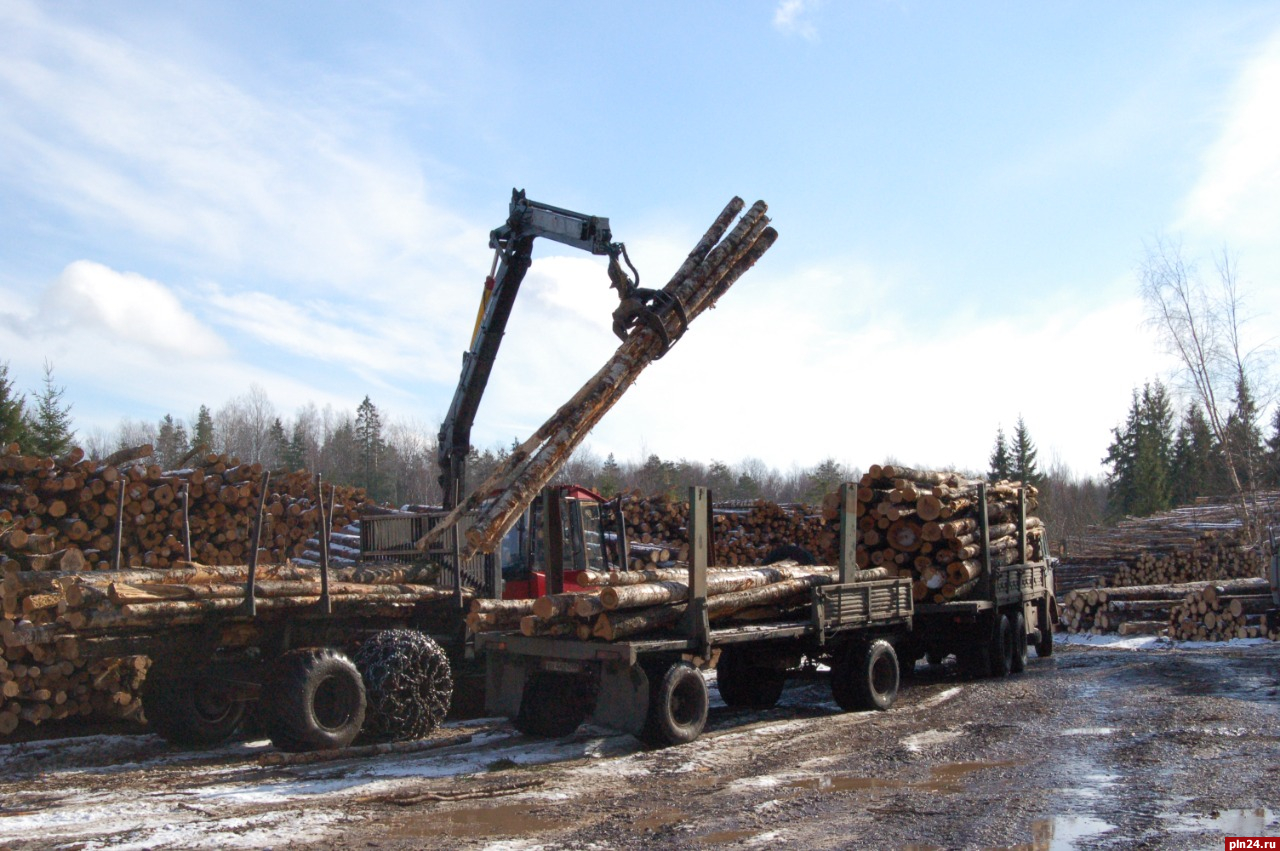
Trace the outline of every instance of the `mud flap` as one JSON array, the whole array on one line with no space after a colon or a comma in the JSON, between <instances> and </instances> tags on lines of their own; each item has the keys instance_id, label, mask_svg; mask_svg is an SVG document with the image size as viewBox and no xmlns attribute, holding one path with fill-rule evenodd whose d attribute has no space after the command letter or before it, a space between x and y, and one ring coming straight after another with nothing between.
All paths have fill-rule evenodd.
<instances>
[{"instance_id":1,"label":"mud flap","mask_svg":"<svg viewBox=\"0 0 1280 851\"><path fill-rule=\"evenodd\" d=\"M488 653L487 658L485 681L485 709L488 714L514 719L519 713L526 680L530 670L537 670L533 666L533 660L526 656L504 653Z\"/></svg>"},{"instance_id":2,"label":"mud flap","mask_svg":"<svg viewBox=\"0 0 1280 851\"><path fill-rule=\"evenodd\" d=\"M650 687L648 677L639 665L631 666L621 663L602 665L595 709L591 717L592 723L637 736L644 727L648 710Z\"/></svg>"}]
</instances>

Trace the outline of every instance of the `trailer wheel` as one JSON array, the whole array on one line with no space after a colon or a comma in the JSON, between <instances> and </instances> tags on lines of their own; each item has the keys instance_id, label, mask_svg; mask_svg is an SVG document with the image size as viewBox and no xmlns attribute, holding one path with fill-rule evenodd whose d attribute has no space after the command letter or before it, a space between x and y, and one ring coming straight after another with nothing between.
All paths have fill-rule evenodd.
<instances>
[{"instance_id":1,"label":"trailer wheel","mask_svg":"<svg viewBox=\"0 0 1280 851\"><path fill-rule=\"evenodd\" d=\"M433 639L419 631L407 629L391 629L378 632L362 645L353 660L363 679L366 697L365 737L378 741L399 741L425 738L443 721L448 712L454 687L452 673L446 653Z\"/></svg>"},{"instance_id":2,"label":"trailer wheel","mask_svg":"<svg viewBox=\"0 0 1280 851\"><path fill-rule=\"evenodd\" d=\"M150 726L167 741L176 745L194 747L220 744L232 738L239 729L246 714L245 703L236 699L227 685L216 678L183 677L153 674L146 679L142 699L144 713Z\"/></svg>"},{"instance_id":3,"label":"trailer wheel","mask_svg":"<svg viewBox=\"0 0 1280 851\"><path fill-rule=\"evenodd\" d=\"M266 689L268 696L263 702L265 729L274 746L285 751L332 750L348 746L359 733L365 716L366 696L360 672L345 654L332 648L302 648L285 653L277 662Z\"/></svg>"},{"instance_id":4,"label":"trailer wheel","mask_svg":"<svg viewBox=\"0 0 1280 851\"><path fill-rule=\"evenodd\" d=\"M1028 644L1025 617L1022 611L1018 611L1014 614L1012 626L1014 648L1010 668L1011 673L1022 673L1025 669L1028 658Z\"/></svg>"},{"instance_id":5,"label":"trailer wheel","mask_svg":"<svg viewBox=\"0 0 1280 851\"><path fill-rule=\"evenodd\" d=\"M729 647L723 650L716 668L719 694L727 706L762 709L774 706L780 697L785 685L786 676L784 671L750 665L744 653L738 648Z\"/></svg>"},{"instance_id":6,"label":"trailer wheel","mask_svg":"<svg viewBox=\"0 0 1280 851\"><path fill-rule=\"evenodd\" d=\"M894 704L900 681L899 664L895 650L888 641L877 639L868 644L852 643L838 656L832 669L831 682L833 697L844 711L887 710Z\"/></svg>"},{"instance_id":7,"label":"trailer wheel","mask_svg":"<svg viewBox=\"0 0 1280 851\"><path fill-rule=\"evenodd\" d=\"M775 546L767 555L761 564L767 565L791 559L801 565L811 566L818 564L815 556L803 547L793 544Z\"/></svg>"},{"instance_id":8,"label":"trailer wheel","mask_svg":"<svg viewBox=\"0 0 1280 851\"><path fill-rule=\"evenodd\" d=\"M586 718L592 709L590 684L584 676L549 672L535 672L526 679L519 710L512 722L517 730L527 735L556 738L571 735Z\"/></svg>"},{"instance_id":9,"label":"trailer wheel","mask_svg":"<svg viewBox=\"0 0 1280 851\"><path fill-rule=\"evenodd\" d=\"M659 747L687 743L696 740L704 728L708 712L708 690L702 674L689 663L681 661L671 665L659 676L652 678L648 711L645 724L639 736L646 744Z\"/></svg>"},{"instance_id":10,"label":"trailer wheel","mask_svg":"<svg viewBox=\"0 0 1280 851\"><path fill-rule=\"evenodd\" d=\"M1000 614L997 618L991 636L989 654L991 665L991 677L1002 678L1008 676L1012 668L1015 651L1015 642L1011 623L1008 615Z\"/></svg>"},{"instance_id":11,"label":"trailer wheel","mask_svg":"<svg viewBox=\"0 0 1280 851\"><path fill-rule=\"evenodd\" d=\"M1038 609L1040 638L1035 647L1037 657L1046 658L1053 655L1054 647L1053 635L1054 635L1055 620L1051 612L1053 604L1046 599Z\"/></svg>"}]
</instances>

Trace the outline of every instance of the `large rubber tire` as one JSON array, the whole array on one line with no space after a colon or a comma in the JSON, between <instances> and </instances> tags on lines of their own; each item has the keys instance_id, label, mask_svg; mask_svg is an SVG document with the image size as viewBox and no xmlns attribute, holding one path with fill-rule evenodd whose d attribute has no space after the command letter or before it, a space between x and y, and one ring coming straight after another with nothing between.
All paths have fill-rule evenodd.
<instances>
[{"instance_id":1,"label":"large rubber tire","mask_svg":"<svg viewBox=\"0 0 1280 851\"><path fill-rule=\"evenodd\" d=\"M775 547L765 557L762 564L767 565L791 559L801 565L811 566L817 564L817 560L813 554L804 548L794 544L788 544Z\"/></svg>"},{"instance_id":2,"label":"large rubber tire","mask_svg":"<svg viewBox=\"0 0 1280 851\"><path fill-rule=\"evenodd\" d=\"M989 652L991 663L991 676L997 678L1007 677L1011 671L1015 652L1015 643L1012 626L1009 617L1003 614L998 614L991 635Z\"/></svg>"},{"instance_id":3,"label":"large rubber tire","mask_svg":"<svg viewBox=\"0 0 1280 851\"><path fill-rule=\"evenodd\" d=\"M701 673L689 663L681 661L673 664L664 670L659 669L650 680L650 697L646 721L639 738L651 746L660 747L693 742L701 734L707 719L709 698L706 683Z\"/></svg>"},{"instance_id":4,"label":"large rubber tire","mask_svg":"<svg viewBox=\"0 0 1280 851\"><path fill-rule=\"evenodd\" d=\"M716 667L718 688L721 698L727 706L760 709L775 706L785 686L786 676L784 671L750 665L748 656L741 648L729 647L723 650Z\"/></svg>"},{"instance_id":5,"label":"large rubber tire","mask_svg":"<svg viewBox=\"0 0 1280 851\"><path fill-rule=\"evenodd\" d=\"M573 734L592 709L589 682L581 675L535 672L526 679L519 711L513 722L517 730L528 735L557 738Z\"/></svg>"},{"instance_id":6,"label":"large rubber tire","mask_svg":"<svg viewBox=\"0 0 1280 851\"><path fill-rule=\"evenodd\" d=\"M868 644L852 643L836 658L831 675L831 685L834 700L844 711L888 710L895 702L900 682L899 664L895 650L888 641L877 639Z\"/></svg>"},{"instance_id":7,"label":"large rubber tire","mask_svg":"<svg viewBox=\"0 0 1280 851\"><path fill-rule=\"evenodd\" d=\"M1035 645L1036 655L1040 658L1046 658L1052 656L1054 651L1054 618L1051 614L1050 603L1047 601L1043 603L1044 607L1050 611L1041 611L1040 616L1040 638Z\"/></svg>"},{"instance_id":8,"label":"large rubber tire","mask_svg":"<svg viewBox=\"0 0 1280 851\"><path fill-rule=\"evenodd\" d=\"M207 747L228 741L238 732L246 715L246 703L236 699L227 685L216 678L186 677L153 673L145 681L142 699L144 713L150 726L169 743L186 747Z\"/></svg>"},{"instance_id":9,"label":"large rubber tire","mask_svg":"<svg viewBox=\"0 0 1280 851\"><path fill-rule=\"evenodd\" d=\"M1014 644L1014 650L1010 668L1011 673L1021 673L1025 670L1028 659L1028 646L1026 626L1023 611L1018 611L1014 614L1012 625Z\"/></svg>"},{"instance_id":10,"label":"large rubber tire","mask_svg":"<svg viewBox=\"0 0 1280 851\"><path fill-rule=\"evenodd\" d=\"M454 688L452 672L446 653L434 640L418 630L390 629L375 634L360 647L353 660L363 679L366 696L365 738L372 741L400 741L426 738L444 720L449 710Z\"/></svg>"},{"instance_id":11,"label":"large rubber tire","mask_svg":"<svg viewBox=\"0 0 1280 851\"><path fill-rule=\"evenodd\" d=\"M366 697L362 677L353 662L342 652L332 648L303 648L288 652L277 660L264 690L263 721L266 733L274 745L281 750L293 752L337 749L348 746L360 732L365 717Z\"/></svg>"}]
</instances>

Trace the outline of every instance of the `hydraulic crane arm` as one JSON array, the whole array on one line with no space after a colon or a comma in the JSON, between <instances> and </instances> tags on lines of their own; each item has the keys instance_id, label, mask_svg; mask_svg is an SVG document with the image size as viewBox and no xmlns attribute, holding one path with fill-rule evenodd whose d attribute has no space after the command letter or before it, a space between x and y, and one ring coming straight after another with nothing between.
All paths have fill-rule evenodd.
<instances>
[{"instance_id":1,"label":"hydraulic crane arm","mask_svg":"<svg viewBox=\"0 0 1280 851\"><path fill-rule=\"evenodd\" d=\"M638 277L621 243L614 243L607 218L582 214L528 200L524 191L513 190L508 221L490 233L490 247L495 250L494 265L485 283L485 290L469 351L464 353L461 377L438 437L438 461L445 508L453 508L464 495L466 466L472 427L521 283L530 265L534 238L543 237L596 255L608 255L611 286L618 289L622 304L614 316L614 330L623 340L634 323L645 318L651 291L640 290L619 264L620 256Z\"/></svg>"}]
</instances>

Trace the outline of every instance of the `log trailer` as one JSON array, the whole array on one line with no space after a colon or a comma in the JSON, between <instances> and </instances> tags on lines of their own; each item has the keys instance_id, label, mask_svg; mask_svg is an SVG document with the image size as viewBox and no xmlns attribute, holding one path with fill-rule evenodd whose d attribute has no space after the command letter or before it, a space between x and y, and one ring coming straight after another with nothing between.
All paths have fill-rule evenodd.
<instances>
[{"instance_id":1,"label":"log trailer","mask_svg":"<svg viewBox=\"0 0 1280 851\"><path fill-rule=\"evenodd\" d=\"M424 554L413 547L463 496L472 425L519 287L529 267L534 239L540 237L609 257L610 286L617 289L621 303L613 315L613 331L623 340L640 324L662 330L665 313L681 309L656 291L642 289L623 243L613 242L607 218L585 215L528 200L523 191L513 191L507 222L490 233L494 259L454 399L439 434L439 455L445 510L423 514L392 512L363 518L361 534L362 559L373 571L386 564L424 561L442 566L435 582L450 586L438 599L334 609L330 596L327 557L322 560L320 600L311 611L281 610L261 602L264 589L255 590L256 543L241 607L205 618L198 624L149 633L85 636L83 650L100 656L142 654L154 659L143 693L143 709L156 731L182 745L207 745L227 740L241 727L249 703L260 701L258 720L277 748L292 751L344 747L358 735L375 698L348 652L371 645L380 646L381 660L412 657L414 670L399 676L400 697L377 695L378 700L407 700L442 718L453 689L450 657L455 668L466 654L464 605L472 597L527 597L573 588L574 571L625 566L628 544L618 502L609 503L582 487L549 487L505 538L500 552L463 560L459 546L468 524L467 515ZM622 270L625 261L636 280Z\"/></svg>"},{"instance_id":2,"label":"log trailer","mask_svg":"<svg viewBox=\"0 0 1280 851\"><path fill-rule=\"evenodd\" d=\"M708 690L701 671L715 666L721 696L729 706L763 708L777 703L789 674L823 664L829 667L832 696L843 710L888 710L896 699L901 673L912 671L921 656L936 662L953 653L968 676L1004 676L1024 669L1029 644L1043 657L1053 653L1052 568L1044 562L992 568L984 486L979 490L980 522L985 577L970 599L937 604L914 604L911 579L879 579L880 573L856 569L855 487L844 485L841 496L839 571L835 583L815 587L804 619L711 628L707 615L707 570L711 548L710 498L705 488L690 488L688 601L680 625L664 634L614 642L487 632L477 636L476 648L486 659L486 710L512 719L519 730L534 735L565 735L585 720L635 735L654 747L689 742L699 737L708 716ZM1025 498L1019 517L1019 535L1026 544Z\"/></svg>"}]
</instances>

